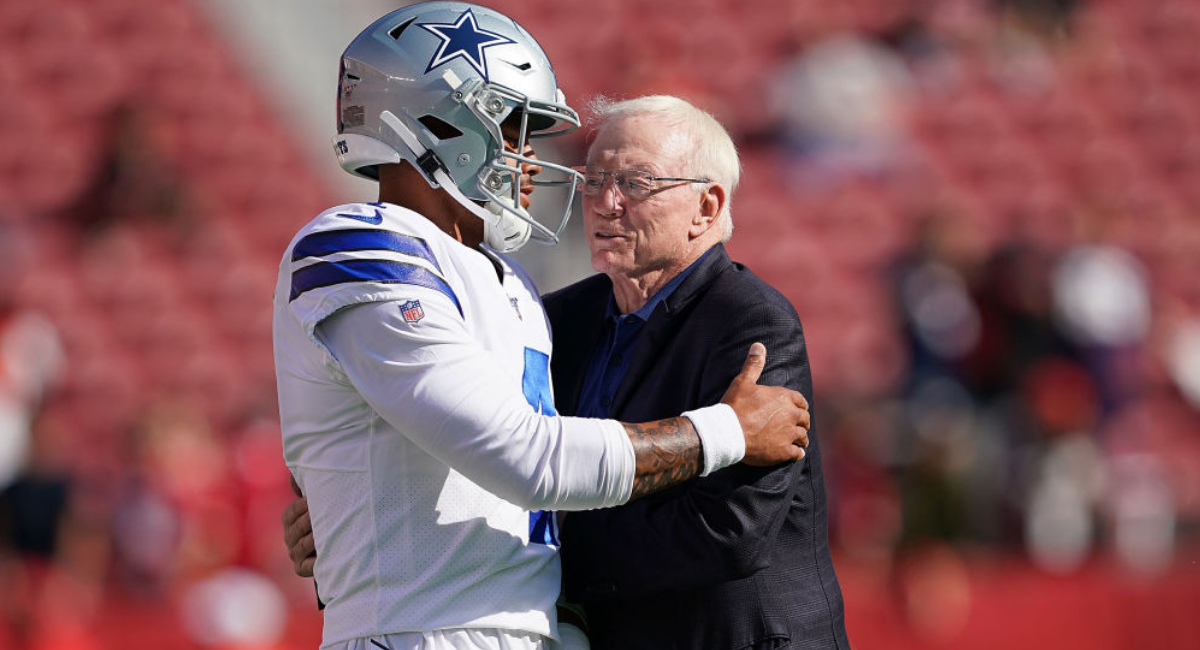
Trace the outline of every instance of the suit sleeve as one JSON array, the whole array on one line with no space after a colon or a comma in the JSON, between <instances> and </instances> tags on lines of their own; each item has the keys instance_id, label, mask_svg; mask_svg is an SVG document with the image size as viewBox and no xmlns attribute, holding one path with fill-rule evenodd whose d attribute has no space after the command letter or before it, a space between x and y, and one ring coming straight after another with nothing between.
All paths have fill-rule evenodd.
<instances>
[{"instance_id":1,"label":"suit sleeve","mask_svg":"<svg viewBox=\"0 0 1200 650\"><path fill-rule=\"evenodd\" d=\"M761 469L740 463L688 484L680 490L653 496L612 509L568 516L564 524L562 553L568 597L579 602L640 597L666 591L693 589L748 576L768 566L771 549L802 480L804 461ZM801 324L791 308L766 303L756 306L729 328L729 334L705 352L711 356L702 378L701 404L717 402L741 367L750 344L759 340L767 346L767 366L759 382L799 389L811 403L811 382ZM615 540L612 531L626 531L630 538Z\"/></svg>"}]
</instances>

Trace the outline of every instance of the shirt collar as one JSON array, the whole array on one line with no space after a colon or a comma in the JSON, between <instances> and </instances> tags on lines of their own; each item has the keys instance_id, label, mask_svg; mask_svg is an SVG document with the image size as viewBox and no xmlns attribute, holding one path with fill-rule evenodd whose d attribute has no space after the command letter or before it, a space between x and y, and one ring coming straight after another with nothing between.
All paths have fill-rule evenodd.
<instances>
[{"instance_id":1,"label":"shirt collar","mask_svg":"<svg viewBox=\"0 0 1200 650\"><path fill-rule=\"evenodd\" d=\"M683 282L706 257L717 247L713 245L698 258L686 268L675 276L653 295L649 298L643 306L631 314L625 315L620 314L615 301L615 294L610 294L607 312L608 317L619 320L632 315L643 321L648 321L658 305L668 299Z\"/></svg>"}]
</instances>

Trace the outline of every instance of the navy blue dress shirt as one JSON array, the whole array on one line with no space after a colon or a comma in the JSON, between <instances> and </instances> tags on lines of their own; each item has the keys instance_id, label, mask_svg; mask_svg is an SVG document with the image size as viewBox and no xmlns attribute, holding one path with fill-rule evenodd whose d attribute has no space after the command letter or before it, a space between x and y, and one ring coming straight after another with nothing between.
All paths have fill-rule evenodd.
<instances>
[{"instance_id":1,"label":"navy blue dress shirt","mask_svg":"<svg viewBox=\"0 0 1200 650\"><path fill-rule=\"evenodd\" d=\"M710 248L699 258L673 278L650 298L642 307L630 314L619 314L614 296L610 296L606 312L604 332L600 344L593 352L582 384L576 417L608 418L611 404L626 373L636 341L645 324L659 304L666 300L703 259L710 255L714 249Z\"/></svg>"}]
</instances>

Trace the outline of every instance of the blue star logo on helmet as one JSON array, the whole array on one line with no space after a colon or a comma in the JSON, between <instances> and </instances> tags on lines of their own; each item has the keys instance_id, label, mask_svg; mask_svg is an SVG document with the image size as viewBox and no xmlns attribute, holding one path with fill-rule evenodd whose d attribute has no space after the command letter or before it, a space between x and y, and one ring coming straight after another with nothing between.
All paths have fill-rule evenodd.
<instances>
[{"instance_id":1,"label":"blue star logo on helmet","mask_svg":"<svg viewBox=\"0 0 1200 650\"><path fill-rule=\"evenodd\" d=\"M500 34L479 28L473 13L468 8L455 23L426 23L418 25L440 38L442 42L427 66L426 73L438 66L457 58L464 59L488 81L487 62L484 50L489 47L505 44L512 44L516 42Z\"/></svg>"}]
</instances>

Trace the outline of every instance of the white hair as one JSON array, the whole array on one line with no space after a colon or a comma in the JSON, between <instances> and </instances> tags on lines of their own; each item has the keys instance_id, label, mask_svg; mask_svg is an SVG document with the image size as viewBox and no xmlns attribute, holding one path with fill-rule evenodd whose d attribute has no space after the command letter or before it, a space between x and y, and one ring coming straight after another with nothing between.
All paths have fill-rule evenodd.
<instances>
[{"instance_id":1,"label":"white hair","mask_svg":"<svg viewBox=\"0 0 1200 650\"><path fill-rule=\"evenodd\" d=\"M665 120L674 132L687 138L692 155L685 158L683 175L710 179L726 189L726 202L717 219L722 219L722 242L728 241L732 235L733 226L731 211L732 196L740 179L740 163L737 150L730 135L717 119L709 113L678 97L666 95L650 95L617 102L600 95L588 105L593 117L593 129L598 131L615 120L644 115L651 115ZM697 191L703 191L703 187L697 187Z\"/></svg>"}]
</instances>

